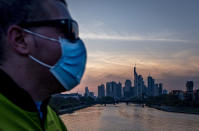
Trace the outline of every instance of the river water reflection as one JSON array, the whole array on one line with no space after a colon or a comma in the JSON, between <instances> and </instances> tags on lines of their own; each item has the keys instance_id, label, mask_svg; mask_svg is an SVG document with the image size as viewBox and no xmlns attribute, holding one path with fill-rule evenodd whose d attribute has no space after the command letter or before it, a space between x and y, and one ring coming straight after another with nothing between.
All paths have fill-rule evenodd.
<instances>
[{"instance_id":1,"label":"river water reflection","mask_svg":"<svg viewBox=\"0 0 199 131\"><path fill-rule=\"evenodd\" d=\"M77 111L71 114L69 114L61 115L62 120L63 120L67 127L69 131L179 131L199 131L199 115L186 114L180 113L176 113L166 112L158 110L152 108L144 107L144 108L138 105L132 104L127 105L123 103L122 104L114 105L107 105L106 107L101 105L97 105L83 109Z\"/></svg>"}]
</instances>

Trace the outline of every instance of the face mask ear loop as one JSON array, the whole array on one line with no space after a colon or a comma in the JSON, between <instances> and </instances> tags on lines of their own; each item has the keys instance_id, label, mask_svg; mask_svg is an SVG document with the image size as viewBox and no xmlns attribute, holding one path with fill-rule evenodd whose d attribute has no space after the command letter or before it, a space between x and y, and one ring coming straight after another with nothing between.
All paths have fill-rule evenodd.
<instances>
[{"instance_id":1,"label":"face mask ear loop","mask_svg":"<svg viewBox=\"0 0 199 131\"><path fill-rule=\"evenodd\" d=\"M54 66L51 66L40 61L33 57L34 56L29 55L29 58L42 65L50 69L51 68Z\"/></svg>"},{"instance_id":2,"label":"face mask ear loop","mask_svg":"<svg viewBox=\"0 0 199 131\"><path fill-rule=\"evenodd\" d=\"M24 31L31 34L39 37L45 39L52 41L59 42L59 40L52 38L50 38L46 36L42 35L38 33L36 33L26 29L23 29Z\"/></svg>"}]
</instances>

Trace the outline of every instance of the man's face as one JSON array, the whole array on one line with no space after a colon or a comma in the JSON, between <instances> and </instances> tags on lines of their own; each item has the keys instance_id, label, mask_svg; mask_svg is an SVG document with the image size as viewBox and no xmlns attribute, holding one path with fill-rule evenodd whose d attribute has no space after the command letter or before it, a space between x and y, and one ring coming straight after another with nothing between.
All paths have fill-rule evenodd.
<instances>
[{"instance_id":1,"label":"man's face","mask_svg":"<svg viewBox=\"0 0 199 131\"><path fill-rule=\"evenodd\" d=\"M54 65L58 60L61 56L61 47L59 43L57 42L55 42L41 38L35 36L33 41L35 42L32 49L34 49L31 51L33 51L31 55L32 55L36 58L37 58L41 61L50 65ZM63 3L58 0L46 0L48 1L44 2L44 8L49 12L50 16L49 20L62 19L72 19L67 7ZM51 38L59 39L60 35L62 37L64 37L64 35L58 28L54 27L46 26L42 26L44 27L35 28L34 32L35 32L48 37Z\"/></svg>"},{"instance_id":2,"label":"man's face","mask_svg":"<svg viewBox=\"0 0 199 131\"><path fill-rule=\"evenodd\" d=\"M31 55L38 59L39 60L49 65L53 66L60 58L62 54L61 50L61 46L60 43L48 40L29 34L30 39L30 43L32 43L31 50L29 55ZM61 2L57 0L46 0L48 1L44 2L44 8L49 12L50 16L51 17L47 20L66 19L72 19L68 10L66 6ZM61 85L52 75L49 71L49 69L39 64L34 61L30 61L35 65L33 66L40 69L42 73L37 75L41 75L41 82L47 81L46 84L48 83L49 84L45 86L54 93L58 93L65 90ZM33 32L38 33L42 35L46 36L50 38L59 39L60 35L62 37L64 37L64 35L58 28L54 27L47 26L44 26L35 28Z\"/></svg>"}]
</instances>

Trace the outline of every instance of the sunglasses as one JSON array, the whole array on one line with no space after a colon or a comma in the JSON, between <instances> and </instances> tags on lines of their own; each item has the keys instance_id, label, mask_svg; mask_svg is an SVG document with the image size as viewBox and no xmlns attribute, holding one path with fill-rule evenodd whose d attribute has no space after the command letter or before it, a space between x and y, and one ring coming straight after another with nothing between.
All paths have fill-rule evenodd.
<instances>
[{"instance_id":1,"label":"sunglasses","mask_svg":"<svg viewBox=\"0 0 199 131\"><path fill-rule=\"evenodd\" d=\"M22 22L19 24L18 25L24 28L36 27L47 26L53 27L57 28L60 32L64 34L66 38L72 41L74 41L78 39L79 39L79 28L77 22L71 19L57 19L53 20L46 20L42 21L26 22Z\"/></svg>"}]
</instances>

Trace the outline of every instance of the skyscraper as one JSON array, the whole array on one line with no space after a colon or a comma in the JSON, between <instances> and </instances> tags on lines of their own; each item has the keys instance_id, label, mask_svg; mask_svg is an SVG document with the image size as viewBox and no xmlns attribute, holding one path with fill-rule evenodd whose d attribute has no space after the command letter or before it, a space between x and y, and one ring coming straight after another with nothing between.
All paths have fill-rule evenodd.
<instances>
[{"instance_id":1,"label":"skyscraper","mask_svg":"<svg viewBox=\"0 0 199 131\"><path fill-rule=\"evenodd\" d=\"M122 90L122 84L121 83L117 83L114 81L110 82L107 82L106 85L106 96L110 96L116 98L121 98L122 94L121 92Z\"/></svg>"},{"instance_id":2,"label":"skyscraper","mask_svg":"<svg viewBox=\"0 0 199 131\"><path fill-rule=\"evenodd\" d=\"M147 92L148 96L154 96L154 92L155 80L150 76L148 76L148 94Z\"/></svg>"},{"instance_id":3,"label":"skyscraper","mask_svg":"<svg viewBox=\"0 0 199 131\"><path fill-rule=\"evenodd\" d=\"M118 84L117 91L117 97L120 98L122 97L122 83L119 82Z\"/></svg>"},{"instance_id":4,"label":"skyscraper","mask_svg":"<svg viewBox=\"0 0 199 131\"><path fill-rule=\"evenodd\" d=\"M132 84L131 80L126 80L125 83L125 85L123 89L124 97L131 97L134 95L131 94L132 90Z\"/></svg>"},{"instance_id":5,"label":"skyscraper","mask_svg":"<svg viewBox=\"0 0 199 131\"><path fill-rule=\"evenodd\" d=\"M155 84L154 89L154 94L153 92L154 95L152 96L159 96L159 88L158 84Z\"/></svg>"},{"instance_id":6,"label":"skyscraper","mask_svg":"<svg viewBox=\"0 0 199 131\"><path fill-rule=\"evenodd\" d=\"M89 96L89 91L88 87L85 87L85 92L84 96L87 97Z\"/></svg>"},{"instance_id":7,"label":"skyscraper","mask_svg":"<svg viewBox=\"0 0 199 131\"><path fill-rule=\"evenodd\" d=\"M113 81L112 83L113 95L114 98L120 98L121 96L122 84L121 83L117 83Z\"/></svg>"},{"instance_id":8,"label":"skyscraper","mask_svg":"<svg viewBox=\"0 0 199 131\"><path fill-rule=\"evenodd\" d=\"M106 96L111 96L112 98L113 95L112 86L111 82L107 82L106 85Z\"/></svg>"},{"instance_id":9,"label":"skyscraper","mask_svg":"<svg viewBox=\"0 0 199 131\"><path fill-rule=\"evenodd\" d=\"M98 98L101 98L105 96L105 87L103 83L102 85L98 86Z\"/></svg>"},{"instance_id":10,"label":"skyscraper","mask_svg":"<svg viewBox=\"0 0 199 131\"><path fill-rule=\"evenodd\" d=\"M159 83L159 95L162 95L163 93L163 84L161 83Z\"/></svg>"},{"instance_id":11,"label":"skyscraper","mask_svg":"<svg viewBox=\"0 0 199 131\"><path fill-rule=\"evenodd\" d=\"M136 71L136 65L134 68L134 82L135 94L136 98L138 95L138 75Z\"/></svg>"},{"instance_id":12,"label":"skyscraper","mask_svg":"<svg viewBox=\"0 0 199 131\"><path fill-rule=\"evenodd\" d=\"M194 85L193 81L187 81L186 85L187 91L188 92L193 92L193 89Z\"/></svg>"},{"instance_id":13,"label":"skyscraper","mask_svg":"<svg viewBox=\"0 0 199 131\"><path fill-rule=\"evenodd\" d=\"M193 87L194 89L194 82L192 81L187 81L186 86L186 99L190 101L191 101L195 99L194 96Z\"/></svg>"},{"instance_id":14,"label":"skyscraper","mask_svg":"<svg viewBox=\"0 0 199 131\"><path fill-rule=\"evenodd\" d=\"M131 86L132 88L132 84L131 80L126 80L125 83L125 88L124 86L125 90L126 91L130 91Z\"/></svg>"},{"instance_id":15,"label":"skyscraper","mask_svg":"<svg viewBox=\"0 0 199 131\"><path fill-rule=\"evenodd\" d=\"M142 75L138 75L136 71L136 67L134 67L134 86L135 90L134 88L135 94L135 96L139 98L142 98L146 93L146 87L144 83L144 79L143 79Z\"/></svg>"}]
</instances>

